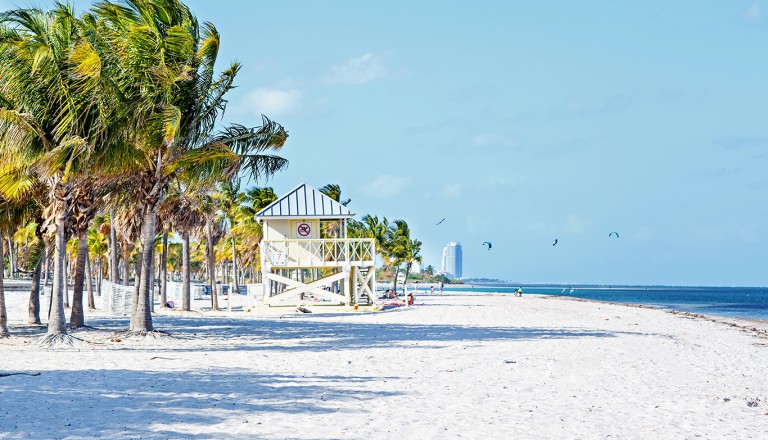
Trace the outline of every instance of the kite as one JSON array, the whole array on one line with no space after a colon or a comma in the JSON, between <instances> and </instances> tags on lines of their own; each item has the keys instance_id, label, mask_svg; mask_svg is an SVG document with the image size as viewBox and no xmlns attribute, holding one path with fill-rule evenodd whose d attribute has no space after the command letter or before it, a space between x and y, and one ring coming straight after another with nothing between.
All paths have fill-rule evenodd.
<instances>
[{"instance_id":1,"label":"kite","mask_svg":"<svg viewBox=\"0 0 768 440\"><path fill-rule=\"evenodd\" d=\"M445 218L443 218L443 219L436 223L436 225L438 225L442 223L444 220L445 222Z\"/></svg>"},{"instance_id":2,"label":"kite","mask_svg":"<svg viewBox=\"0 0 768 440\"><path fill-rule=\"evenodd\" d=\"M615 235L617 239L618 237L619 239L619 234L616 232L611 232L610 234L609 232L609 237L612 237L610 236Z\"/></svg>"},{"instance_id":3,"label":"kite","mask_svg":"<svg viewBox=\"0 0 768 440\"><path fill-rule=\"evenodd\" d=\"M492 247L492 243L490 242L483 242L483 245L487 245L488 246L488 250L490 250Z\"/></svg>"},{"instance_id":4,"label":"kite","mask_svg":"<svg viewBox=\"0 0 768 440\"><path fill-rule=\"evenodd\" d=\"M552 246L554 246L558 243L558 239L555 239L552 244Z\"/></svg>"}]
</instances>

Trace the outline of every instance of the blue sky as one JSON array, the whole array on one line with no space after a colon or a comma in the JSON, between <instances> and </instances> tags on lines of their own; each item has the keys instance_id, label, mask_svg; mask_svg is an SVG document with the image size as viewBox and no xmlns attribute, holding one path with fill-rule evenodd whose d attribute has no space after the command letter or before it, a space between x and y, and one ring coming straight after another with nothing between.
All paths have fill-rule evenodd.
<instances>
[{"instance_id":1,"label":"blue sky","mask_svg":"<svg viewBox=\"0 0 768 440\"><path fill-rule=\"evenodd\" d=\"M353 212L405 219L423 245L424 263L439 267L442 248L449 240L463 243L465 276L497 278L523 282L702 285L768 285L766 249L768 222L768 1L563 1L418 1L288 1L280 2L187 0L200 20L213 22L221 34L220 70L232 59L244 64L225 121L256 125L262 112L285 126L291 135L282 154L291 161L288 169L267 183L281 194L303 181L318 188L328 183L340 184ZM494 242L492 251L481 246L484 241ZM619 231L620 238L607 237L610 231Z\"/></svg>"}]
</instances>

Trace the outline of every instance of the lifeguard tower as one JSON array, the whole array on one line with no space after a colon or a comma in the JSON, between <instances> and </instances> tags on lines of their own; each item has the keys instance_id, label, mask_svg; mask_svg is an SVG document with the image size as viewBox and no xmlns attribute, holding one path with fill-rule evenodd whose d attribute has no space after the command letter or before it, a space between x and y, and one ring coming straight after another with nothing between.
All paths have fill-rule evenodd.
<instances>
[{"instance_id":1,"label":"lifeguard tower","mask_svg":"<svg viewBox=\"0 0 768 440\"><path fill-rule=\"evenodd\" d=\"M375 241L371 238L347 238L347 221L355 215L346 207L307 184L303 183L257 213L255 217L263 225L263 239L260 247L263 294L259 304L270 307L311 305L316 306L347 306L372 305L375 291Z\"/></svg>"}]
</instances>

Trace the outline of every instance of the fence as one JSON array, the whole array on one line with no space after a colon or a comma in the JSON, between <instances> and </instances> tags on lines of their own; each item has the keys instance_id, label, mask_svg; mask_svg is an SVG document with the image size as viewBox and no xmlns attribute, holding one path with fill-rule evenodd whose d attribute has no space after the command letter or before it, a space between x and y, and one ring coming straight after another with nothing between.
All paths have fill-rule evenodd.
<instances>
[{"instance_id":1,"label":"fence","mask_svg":"<svg viewBox=\"0 0 768 440\"><path fill-rule=\"evenodd\" d=\"M168 281L166 295L167 301L174 301L174 307L180 307L182 303L182 292L183 284L178 282ZM190 284L190 297L193 299L204 299L204 291L206 286L202 284Z\"/></svg>"},{"instance_id":2,"label":"fence","mask_svg":"<svg viewBox=\"0 0 768 440\"><path fill-rule=\"evenodd\" d=\"M96 301L100 301L98 308L105 311L114 316L130 316L132 310L134 290L135 286L126 286L103 280L101 288L101 294ZM182 303L182 283L169 281L167 285L167 301L174 301L174 307L181 307ZM201 284L191 284L190 289L190 294L192 299L200 300L205 298L205 291L208 286ZM257 295L261 295L261 284L247 284L247 294L251 299L251 305L255 305L255 299ZM219 294L222 294L222 285L218 285ZM153 300L159 299L159 294L156 293Z\"/></svg>"},{"instance_id":3,"label":"fence","mask_svg":"<svg viewBox=\"0 0 768 440\"><path fill-rule=\"evenodd\" d=\"M101 298L101 305L100 309L108 312L112 315L123 316L129 316L132 311L132 307L134 290L134 286L125 286L113 283L106 280L102 281L100 300Z\"/></svg>"}]
</instances>

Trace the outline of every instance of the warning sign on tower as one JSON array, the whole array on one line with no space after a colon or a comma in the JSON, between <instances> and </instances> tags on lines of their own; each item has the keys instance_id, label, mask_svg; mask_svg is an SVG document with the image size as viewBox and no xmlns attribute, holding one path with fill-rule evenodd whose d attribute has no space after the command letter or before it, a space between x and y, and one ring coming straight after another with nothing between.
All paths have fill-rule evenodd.
<instances>
[{"instance_id":1,"label":"warning sign on tower","mask_svg":"<svg viewBox=\"0 0 768 440\"><path fill-rule=\"evenodd\" d=\"M302 222L297 224L297 236L301 238L311 238L311 223Z\"/></svg>"}]
</instances>

